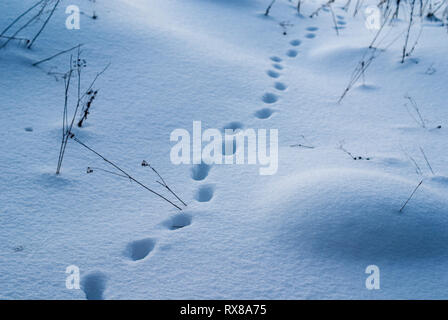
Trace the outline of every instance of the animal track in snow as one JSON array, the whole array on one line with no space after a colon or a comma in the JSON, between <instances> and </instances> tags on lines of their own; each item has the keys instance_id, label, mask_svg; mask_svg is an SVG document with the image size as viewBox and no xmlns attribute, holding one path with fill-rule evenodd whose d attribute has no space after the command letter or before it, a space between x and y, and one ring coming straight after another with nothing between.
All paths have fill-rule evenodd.
<instances>
[{"instance_id":1,"label":"animal track in snow","mask_svg":"<svg viewBox=\"0 0 448 320\"><path fill-rule=\"evenodd\" d=\"M282 61L282 59L281 58L276 56L272 56L270 59L275 62L277 62L277 63Z\"/></svg>"},{"instance_id":2,"label":"animal track in snow","mask_svg":"<svg viewBox=\"0 0 448 320\"><path fill-rule=\"evenodd\" d=\"M244 127L243 123L236 121L234 121L229 123L223 127L224 130L229 129L233 130L234 131L241 129L245 128Z\"/></svg>"},{"instance_id":3,"label":"animal track in snow","mask_svg":"<svg viewBox=\"0 0 448 320\"><path fill-rule=\"evenodd\" d=\"M173 216L164 222L163 225L169 229L170 230L177 230L185 227L190 225L192 223L192 219L191 215L185 213L181 213Z\"/></svg>"},{"instance_id":4,"label":"animal track in snow","mask_svg":"<svg viewBox=\"0 0 448 320\"><path fill-rule=\"evenodd\" d=\"M125 253L127 257L134 261L141 260L143 259L154 249L156 242L154 239L149 238L145 238L145 239L133 241L127 245Z\"/></svg>"},{"instance_id":5,"label":"animal track in snow","mask_svg":"<svg viewBox=\"0 0 448 320\"><path fill-rule=\"evenodd\" d=\"M345 29L346 22L342 20L337 20L336 23L337 25L333 27L334 29L339 30Z\"/></svg>"},{"instance_id":6,"label":"animal track in snow","mask_svg":"<svg viewBox=\"0 0 448 320\"><path fill-rule=\"evenodd\" d=\"M306 28L307 31L309 31L313 32L318 30L320 28L316 27L313 26L311 27Z\"/></svg>"},{"instance_id":7,"label":"animal track in snow","mask_svg":"<svg viewBox=\"0 0 448 320\"><path fill-rule=\"evenodd\" d=\"M104 300L103 294L106 288L107 276L100 271L96 271L89 274L84 277L81 282L81 286L86 296L86 300Z\"/></svg>"},{"instance_id":8,"label":"animal track in snow","mask_svg":"<svg viewBox=\"0 0 448 320\"><path fill-rule=\"evenodd\" d=\"M295 46L299 46L301 44L301 40L296 39L291 41L290 40L290 45Z\"/></svg>"},{"instance_id":9,"label":"animal track in snow","mask_svg":"<svg viewBox=\"0 0 448 320\"><path fill-rule=\"evenodd\" d=\"M200 202L206 202L210 201L213 197L214 193L214 187L211 185L202 185L197 191L195 197L196 200Z\"/></svg>"},{"instance_id":10,"label":"animal track in snow","mask_svg":"<svg viewBox=\"0 0 448 320\"><path fill-rule=\"evenodd\" d=\"M286 90L287 88L287 87L284 83L280 82L275 82L274 86L277 90L282 91Z\"/></svg>"},{"instance_id":11,"label":"animal track in snow","mask_svg":"<svg viewBox=\"0 0 448 320\"><path fill-rule=\"evenodd\" d=\"M267 104L271 104L277 102L278 100L278 96L272 93L265 93L262 98L262 101Z\"/></svg>"},{"instance_id":12,"label":"animal track in snow","mask_svg":"<svg viewBox=\"0 0 448 320\"><path fill-rule=\"evenodd\" d=\"M255 112L255 116L260 119L266 119L270 117L274 112L272 109L268 108L264 108Z\"/></svg>"},{"instance_id":13,"label":"animal track in snow","mask_svg":"<svg viewBox=\"0 0 448 320\"><path fill-rule=\"evenodd\" d=\"M293 58L297 56L298 55L298 51L296 50L291 49L287 51L286 55L289 57Z\"/></svg>"},{"instance_id":14,"label":"animal track in snow","mask_svg":"<svg viewBox=\"0 0 448 320\"><path fill-rule=\"evenodd\" d=\"M276 63L272 65L275 69L280 70L284 69L283 68L283 66L279 64Z\"/></svg>"},{"instance_id":15,"label":"animal track in snow","mask_svg":"<svg viewBox=\"0 0 448 320\"><path fill-rule=\"evenodd\" d=\"M316 35L313 33L307 33L305 36L306 38L311 39L315 38Z\"/></svg>"},{"instance_id":16,"label":"animal track in snow","mask_svg":"<svg viewBox=\"0 0 448 320\"><path fill-rule=\"evenodd\" d=\"M278 78L280 77L280 73L277 72L273 70L268 70L267 72L268 76L270 76L272 78Z\"/></svg>"},{"instance_id":17,"label":"animal track in snow","mask_svg":"<svg viewBox=\"0 0 448 320\"><path fill-rule=\"evenodd\" d=\"M211 168L211 166L203 162L201 164L197 164L192 167L191 172L191 176L193 180L199 181L204 180L208 175Z\"/></svg>"}]
</instances>

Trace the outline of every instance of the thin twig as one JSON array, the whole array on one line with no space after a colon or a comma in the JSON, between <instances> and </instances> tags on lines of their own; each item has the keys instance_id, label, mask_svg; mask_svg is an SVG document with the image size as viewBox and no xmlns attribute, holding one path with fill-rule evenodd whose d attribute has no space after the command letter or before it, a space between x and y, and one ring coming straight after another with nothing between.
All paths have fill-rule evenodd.
<instances>
[{"instance_id":1,"label":"thin twig","mask_svg":"<svg viewBox=\"0 0 448 320\"><path fill-rule=\"evenodd\" d=\"M414 164L416 173L421 176L423 175L422 171L420 167L414 158L407 153L404 148L400 145L400 148L401 150L410 161Z\"/></svg>"},{"instance_id":2,"label":"thin twig","mask_svg":"<svg viewBox=\"0 0 448 320\"><path fill-rule=\"evenodd\" d=\"M5 47L9 42L11 39L11 38L15 38L17 34L18 34L40 16L44 10L44 9L46 5L44 6L42 6L42 7L38 13L30 19L20 28L12 35L10 39L7 40L0 48L1 49Z\"/></svg>"},{"instance_id":3,"label":"thin twig","mask_svg":"<svg viewBox=\"0 0 448 320\"><path fill-rule=\"evenodd\" d=\"M420 147L420 150L423 155L424 158L428 167L433 175L435 175L435 174L432 168L426 155L422 147Z\"/></svg>"},{"instance_id":4,"label":"thin twig","mask_svg":"<svg viewBox=\"0 0 448 320\"><path fill-rule=\"evenodd\" d=\"M272 2L270 4L267 8L264 15L267 16L269 15L270 10L275 2L276 2L276 0L272 0Z\"/></svg>"},{"instance_id":5,"label":"thin twig","mask_svg":"<svg viewBox=\"0 0 448 320\"><path fill-rule=\"evenodd\" d=\"M15 24L23 17L26 15L40 4L45 1L48 1L46 0L41 0L27 10L16 18L16 19L1 32L0 37L4 36L5 33Z\"/></svg>"},{"instance_id":6,"label":"thin twig","mask_svg":"<svg viewBox=\"0 0 448 320\"><path fill-rule=\"evenodd\" d=\"M88 92L89 98L84 107L83 107L81 119L79 121L77 125L78 127L82 127L85 120L86 121L88 117L88 116L90 113L90 109L94 100L95 100L98 93L98 90L92 91L94 90L91 90Z\"/></svg>"},{"instance_id":7,"label":"thin twig","mask_svg":"<svg viewBox=\"0 0 448 320\"><path fill-rule=\"evenodd\" d=\"M362 5L363 0L357 0L354 11L353 16L354 17L356 17L357 13L358 13L359 9Z\"/></svg>"},{"instance_id":8,"label":"thin twig","mask_svg":"<svg viewBox=\"0 0 448 320\"><path fill-rule=\"evenodd\" d=\"M65 140L67 132L68 114L67 110L68 104L68 94L70 86L71 79L73 71L72 66L72 55L70 58L70 68L69 72L65 75L64 79L65 91L64 108L63 115L63 119L62 138L61 145L59 153L58 163L57 167L56 174L59 174L62 163L64 146L65 144Z\"/></svg>"},{"instance_id":9,"label":"thin twig","mask_svg":"<svg viewBox=\"0 0 448 320\"><path fill-rule=\"evenodd\" d=\"M10 40L25 41L29 41L29 39L20 37L4 36L0 36L0 38L4 38Z\"/></svg>"},{"instance_id":10,"label":"thin twig","mask_svg":"<svg viewBox=\"0 0 448 320\"><path fill-rule=\"evenodd\" d=\"M78 98L77 103L71 122L69 126L67 126L67 121L66 126L65 135L62 142L60 158L57 169L56 174L59 174L61 168L64 155L69 136L68 133L71 132L76 118L80 103L80 102L87 94L91 89L95 83L98 78L108 69L111 64L109 63L101 72L97 73L95 77L88 88L81 97L80 94L80 70L81 66L79 65L80 61L80 52L78 47L78 57L76 62L78 71Z\"/></svg>"},{"instance_id":11,"label":"thin twig","mask_svg":"<svg viewBox=\"0 0 448 320\"><path fill-rule=\"evenodd\" d=\"M82 100L92 88L99 77L110 67L111 63L108 63L103 70L96 74L95 78L93 80L87 89L81 97L80 100Z\"/></svg>"},{"instance_id":12,"label":"thin twig","mask_svg":"<svg viewBox=\"0 0 448 320\"><path fill-rule=\"evenodd\" d=\"M335 14L331 5L330 3L328 6L329 10L330 9L334 26L337 36L339 36L339 30L338 30L339 28L337 24Z\"/></svg>"},{"instance_id":13,"label":"thin twig","mask_svg":"<svg viewBox=\"0 0 448 320\"><path fill-rule=\"evenodd\" d=\"M60 52L50 57L39 61L32 64L34 66L36 66L40 64L51 60L63 54L71 51L77 48L79 48L84 45L82 44L78 44L78 45L66 50Z\"/></svg>"},{"instance_id":14,"label":"thin twig","mask_svg":"<svg viewBox=\"0 0 448 320\"><path fill-rule=\"evenodd\" d=\"M68 142L69 134L71 131L79 108L80 102L80 93L81 73L81 69L83 65L81 64L80 53L80 48L78 48L76 63L77 76L78 82L77 80L78 86L77 85L78 98L77 103L70 126L67 128L64 134L64 138L62 142L60 158L57 169L56 174L59 174L61 169L62 163L66 148ZM72 64L72 56L70 60ZM70 67L72 70L72 65Z\"/></svg>"},{"instance_id":15,"label":"thin twig","mask_svg":"<svg viewBox=\"0 0 448 320\"><path fill-rule=\"evenodd\" d=\"M387 44L383 50L379 50L377 47L373 47L373 42L377 39L377 35L365 52L363 56L356 67L353 72L350 80L344 91L338 100L338 103L340 103L355 84L356 84L360 77L364 75L366 70L371 64L379 55L393 44L394 44L396 40L400 37L402 33L401 33L396 37L388 44ZM370 52L370 56L367 58L364 57Z\"/></svg>"},{"instance_id":16,"label":"thin twig","mask_svg":"<svg viewBox=\"0 0 448 320\"><path fill-rule=\"evenodd\" d=\"M331 3L335 2L335 0L329 0L327 3L323 4L317 9L308 17L312 18L313 18L313 17L318 15L320 11L321 10L326 7L330 6Z\"/></svg>"},{"instance_id":17,"label":"thin twig","mask_svg":"<svg viewBox=\"0 0 448 320\"><path fill-rule=\"evenodd\" d=\"M171 193L185 206L187 206L187 204L171 189L167 184L163 178L154 167L152 167L149 163L144 160L143 159L142 166L145 167L150 167L153 171L160 179L163 182L157 181L155 181L164 187Z\"/></svg>"},{"instance_id":18,"label":"thin twig","mask_svg":"<svg viewBox=\"0 0 448 320\"><path fill-rule=\"evenodd\" d=\"M353 154L344 148L342 144L340 144L339 149L341 150L348 155L354 160L356 160L356 159L355 155L354 157Z\"/></svg>"},{"instance_id":19,"label":"thin twig","mask_svg":"<svg viewBox=\"0 0 448 320\"><path fill-rule=\"evenodd\" d=\"M400 212L402 212L405 207L407 204L411 199L417 190L423 182L423 180L420 181L420 182L414 190L410 196L407 200L403 205L399 211Z\"/></svg>"},{"instance_id":20,"label":"thin twig","mask_svg":"<svg viewBox=\"0 0 448 320\"><path fill-rule=\"evenodd\" d=\"M29 50L30 49L36 40L42 32L46 26L53 15L56 9L60 2L60 0L57 0L56 4L55 5L50 13L48 17L40 29L31 42L28 46Z\"/></svg>"},{"instance_id":21,"label":"thin twig","mask_svg":"<svg viewBox=\"0 0 448 320\"><path fill-rule=\"evenodd\" d=\"M114 172L104 169L95 167L89 167L88 166L87 171L88 174L94 172L94 170L97 170L111 174L128 179L128 177L124 175Z\"/></svg>"},{"instance_id":22,"label":"thin twig","mask_svg":"<svg viewBox=\"0 0 448 320\"><path fill-rule=\"evenodd\" d=\"M290 145L290 147L301 147L310 149L314 149L316 147L310 146L309 146L301 144L292 144L294 145Z\"/></svg>"},{"instance_id":23,"label":"thin twig","mask_svg":"<svg viewBox=\"0 0 448 320\"><path fill-rule=\"evenodd\" d=\"M402 58L401 63L404 63L405 58L407 55L406 56L407 44L408 44L411 27L413 23L413 16L415 5L415 0L413 0L412 3L409 23L405 40L405 43L403 47ZM398 13L398 8L399 2L397 5L397 11Z\"/></svg>"},{"instance_id":24,"label":"thin twig","mask_svg":"<svg viewBox=\"0 0 448 320\"><path fill-rule=\"evenodd\" d=\"M419 108L415 100L409 95L405 95L405 98L409 100L412 106L417 114L419 118L419 121L416 119L408 109L407 110L410 115L414 120L415 121L423 127L421 128L425 128L426 130L426 124L424 119L420 112ZM406 105L405 105L406 107L408 106Z\"/></svg>"},{"instance_id":25,"label":"thin twig","mask_svg":"<svg viewBox=\"0 0 448 320\"><path fill-rule=\"evenodd\" d=\"M98 156L106 162L111 165L122 173L131 180L135 182L147 190L169 203L175 207L182 212L182 208L181 208L168 199L164 197L164 196L149 188L142 183L131 176L126 172L114 163L103 156L76 138L74 134L70 132L69 137L82 146Z\"/></svg>"},{"instance_id":26,"label":"thin twig","mask_svg":"<svg viewBox=\"0 0 448 320\"><path fill-rule=\"evenodd\" d=\"M419 32L418 36L417 36L415 41L413 45L410 50L406 53L406 57L407 57L411 56L415 49L417 45L423 31L423 25L422 25Z\"/></svg>"}]
</instances>

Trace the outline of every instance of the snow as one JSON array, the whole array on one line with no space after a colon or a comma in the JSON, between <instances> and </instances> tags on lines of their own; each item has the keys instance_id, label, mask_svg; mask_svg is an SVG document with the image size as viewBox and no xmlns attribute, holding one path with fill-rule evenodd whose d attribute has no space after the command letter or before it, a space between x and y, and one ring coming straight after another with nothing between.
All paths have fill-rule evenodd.
<instances>
[{"instance_id":1,"label":"snow","mask_svg":"<svg viewBox=\"0 0 448 320\"><path fill-rule=\"evenodd\" d=\"M334 9L341 28L337 37L330 13L323 11L314 19L307 16L325 1L307 1L301 6L305 16L298 16L293 2L277 0L268 18L263 15L268 1L187 0L182 2L161 0L123 0L101 1L75 0L62 4L31 51L12 42L0 52L0 89L2 149L0 153L0 299L401 299L446 298L448 253L446 246L448 173L446 165L448 145L446 122L448 115L446 82L448 45L446 28L425 20L422 36L412 56L402 65L400 61L403 36L379 55L365 73L365 84L358 82L341 103L337 103L353 71L376 33L364 27L364 17L340 9L346 1L336 1ZM98 96L84 128L74 130L76 137L120 166L144 183L168 196L150 169L140 165L143 158L152 164L189 207L181 212L130 181L98 171L86 175L87 166L113 169L74 141L69 141L60 176L55 175L61 135L64 88L63 80L47 73L68 71L68 54L34 68L31 63L83 42L83 55L88 65L83 71L84 87L110 62L111 66L97 81ZM170 133L178 127L192 132L193 121L201 121L204 128L279 129L279 161L277 174L261 176L257 165L173 165L170 160ZM32 0L0 2L0 30L32 4ZM98 13L97 21L81 16L81 30L66 30L65 6L76 4L84 11ZM82 291L66 289L66 268L72 264L80 267ZM381 290L366 290L366 267L373 264L381 269ZM413 96L428 127L422 129L407 112L405 95ZM404 17L391 26L383 47L407 27ZM400 214L399 210L422 179L423 183ZM339 146L363 159L354 161ZM431 172L419 148L423 149L435 174ZM422 175L417 174L411 156L418 164ZM282 22L289 23L283 36ZM437 71L428 75L430 66Z\"/></svg>"}]
</instances>

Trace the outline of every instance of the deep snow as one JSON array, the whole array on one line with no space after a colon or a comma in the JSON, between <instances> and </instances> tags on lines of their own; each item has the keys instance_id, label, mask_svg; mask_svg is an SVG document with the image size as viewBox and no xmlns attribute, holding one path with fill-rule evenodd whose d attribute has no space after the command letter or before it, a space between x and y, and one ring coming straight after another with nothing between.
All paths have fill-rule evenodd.
<instances>
[{"instance_id":1,"label":"deep snow","mask_svg":"<svg viewBox=\"0 0 448 320\"><path fill-rule=\"evenodd\" d=\"M328 11L314 18L298 17L293 3L278 0L268 17L262 16L268 1L189 0L185 1L152 0L70 1L84 11L98 13L97 21L81 16L81 30L66 30L65 0L32 51L12 44L0 51L0 92L2 149L0 153L0 298L9 299L288 299L359 298L363 299L446 298L448 253L447 246L447 130L446 86L448 39L446 28L425 21L422 36L411 58L400 65L402 38L380 55L366 73L366 85L357 84L340 104L336 103L375 32L364 27L364 17L340 9L346 1L337 1L334 7L341 30L337 37ZM110 61L111 66L96 84L99 94L85 128L75 130L76 136L155 189L162 191L150 169L139 166L143 159L150 161L188 205L182 213L129 181L99 172L85 174L87 166L107 168L106 164L73 141L69 142L60 177L55 174L60 141L64 83L47 72L65 72L69 66L67 54L35 68L31 63L83 42L83 57L88 61L83 76L88 81ZM279 128L279 163L277 175L260 176L257 165L173 165L170 160L170 133L178 127L191 131L194 119L209 128ZM35 1L28 0L0 2L0 30ZM405 109L405 94L411 95L418 104L429 129L419 127ZM373 263L381 269L381 289L370 291L365 288L365 268ZM80 267L82 291L65 289L66 266ZM307 15L316 9L323 1L304 2L302 9ZM425 180L401 214L399 210L421 179ZM391 30L389 40L407 26L401 18ZM353 160L338 147L342 144L347 151L371 160ZM419 147L424 150L436 175L430 173ZM407 154L414 158L423 172L421 177ZM283 35L282 22L288 22L287 35ZM430 66L437 71L428 75Z\"/></svg>"}]
</instances>

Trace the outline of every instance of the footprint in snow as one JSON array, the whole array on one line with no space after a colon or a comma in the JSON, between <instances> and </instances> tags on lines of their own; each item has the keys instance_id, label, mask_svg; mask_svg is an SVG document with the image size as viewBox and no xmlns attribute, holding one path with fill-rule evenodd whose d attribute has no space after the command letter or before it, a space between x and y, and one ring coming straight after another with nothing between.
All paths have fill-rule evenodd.
<instances>
[{"instance_id":1,"label":"footprint in snow","mask_svg":"<svg viewBox=\"0 0 448 320\"><path fill-rule=\"evenodd\" d=\"M144 238L146 239L138 240L134 241L128 244L125 251L125 255L130 259L134 261L142 260L143 259L148 256L150 252L154 249L156 242L154 239L150 238Z\"/></svg>"},{"instance_id":2,"label":"footprint in snow","mask_svg":"<svg viewBox=\"0 0 448 320\"><path fill-rule=\"evenodd\" d=\"M272 65L275 69L279 70L283 70L283 66L277 63L276 63Z\"/></svg>"},{"instance_id":3,"label":"footprint in snow","mask_svg":"<svg viewBox=\"0 0 448 320\"><path fill-rule=\"evenodd\" d=\"M277 102L278 100L278 96L272 93L265 93L262 98L262 101L267 104L271 104Z\"/></svg>"},{"instance_id":4,"label":"footprint in snow","mask_svg":"<svg viewBox=\"0 0 448 320\"><path fill-rule=\"evenodd\" d=\"M233 135L236 134L242 130L243 130L244 126L244 124L240 122L236 121L234 121L225 125L222 129L223 134Z\"/></svg>"},{"instance_id":5,"label":"footprint in snow","mask_svg":"<svg viewBox=\"0 0 448 320\"><path fill-rule=\"evenodd\" d=\"M275 112L272 109L268 108L264 108L255 112L255 116L259 119L267 119Z\"/></svg>"},{"instance_id":6,"label":"footprint in snow","mask_svg":"<svg viewBox=\"0 0 448 320\"><path fill-rule=\"evenodd\" d=\"M267 73L267 75L271 77L272 78L278 78L280 77L280 73L279 73L276 71L272 70L268 70Z\"/></svg>"},{"instance_id":7,"label":"footprint in snow","mask_svg":"<svg viewBox=\"0 0 448 320\"><path fill-rule=\"evenodd\" d=\"M318 27L310 26L312 27L307 27L306 30L312 32L314 32L320 29Z\"/></svg>"},{"instance_id":8,"label":"footprint in snow","mask_svg":"<svg viewBox=\"0 0 448 320\"><path fill-rule=\"evenodd\" d=\"M106 287L107 278L105 274L99 271L98 271L87 274L82 280L81 283L81 287L85 294L87 300L102 300L104 299L103 295Z\"/></svg>"},{"instance_id":9,"label":"footprint in snow","mask_svg":"<svg viewBox=\"0 0 448 320\"><path fill-rule=\"evenodd\" d=\"M282 91L286 90L287 88L287 87L284 83L280 82L275 82L274 86L277 90Z\"/></svg>"},{"instance_id":10,"label":"footprint in snow","mask_svg":"<svg viewBox=\"0 0 448 320\"><path fill-rule=\"evenodd\" d=\"M234 121L227 124L223 127L224 130L229 129L236 131L236 130L243 129L244 127L243 123L242 123L238 121Z\"/></svg>"},{"instance_id":11,"label":"footprint in snow","mask_svg":"<svg viewBox=\"0 0 448 320\"><path fill-rule=\"evenodd\" d=\"M317 36L313 33L307 33L305 36L306 38L311 39L315 38Z\"/></svg>"},{"instance_id":12,"label":"footprint in snow","mask_svg":"<svg viewBox=\"0 0 448 320\"><path fill-rule=\"evenodd\" d=\"M214 192L214 187L211 185L203 185L198 189L196 193L195 198L198 202L208 202L213 198Z\"/></svg>"},{"instance_id":13,"label":"footprint in snow","mask_svg":"<svg viewBox=\"0 0 448 320\"><path fill-rule=\"evenodd\" d=\"M201 164L197 164L192 167L191 172L191 176L193 180L200 181L205 179L208 175L211 168L211 166L203 162Z\"/></svg>"},{"instance_id":14,"label":"footprint in snow","mask_svg":"<svg viewBox=\"0 0 448 320\"><path fill-rule=\"evenodd\" d=\"M290 45L295 46L299 46L301 43L301 41L297 39L290 41Z\"/></svg>"},{"instance_id":15,"label":"footprint in snow","mask_svg":"<svg viewBox=\"0 0 448 320\"><path fill-rule=\"evenodd\" d=\"M282 61L282 59L281 58L276 56L272 56L270 59L273 61L278 63Z\"/></svg>"},{"instance_id":16,"label":"footprint in snow","mask_svg":"<svg viewBox=\"0 0 448 320\"><path fill-rule=\"evenodd\" d=\"M192 219L191 215L185 213L181 213L173 216L167 220L162 223L167 229L172 230L177 230L188 226L192 223Z\"/></svg>"},{"instance_id":17,"label":"footprint in snow","mask_svg":"<svg viewBox=\"0 0 448 320\"><path fill-rule=\"evenodd\" d=\"M289 57L294 58L298 55L298 51L296 50L290 49L292 50L288 50L286 54Z\"/></svg>"}]
</instances>

